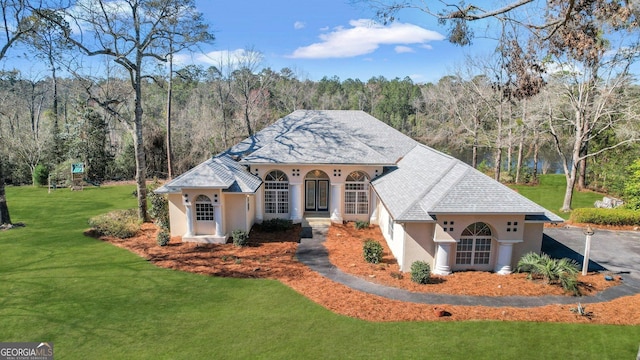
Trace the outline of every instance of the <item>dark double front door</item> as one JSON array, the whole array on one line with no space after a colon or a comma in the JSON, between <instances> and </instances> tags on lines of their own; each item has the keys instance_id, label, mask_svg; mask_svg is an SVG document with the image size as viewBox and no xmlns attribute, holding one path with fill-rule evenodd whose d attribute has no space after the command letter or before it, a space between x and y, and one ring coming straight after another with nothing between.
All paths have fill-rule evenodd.
<instances>
[{"instance_id":1,"label":"dark double front door","mask_svg":"<svg viewBox=\"0 0 640 360\"><path fill-rule=\"evenodd\" d=\"M305 180L305 211L328 211L329 205L329 180L323 180L313 179L311 180Z\"/></svg>"}]
</instances>

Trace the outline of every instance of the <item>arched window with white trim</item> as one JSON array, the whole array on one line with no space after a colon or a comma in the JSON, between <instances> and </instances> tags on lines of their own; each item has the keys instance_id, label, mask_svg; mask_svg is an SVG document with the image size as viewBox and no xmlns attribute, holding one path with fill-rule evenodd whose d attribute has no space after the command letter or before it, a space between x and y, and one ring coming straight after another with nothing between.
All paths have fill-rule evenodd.
<instances>
[{"instance_id":1,"label":"arched window with white trim","mask_svg":"<svg viewBox=\"0 0 640 360\"><path fill-rule=\"evenodd\" d=\"M485 265L489 264L491 251L492 235L491 230L487 224L481 222L477 222L470 225L463 231L457 244L456 253L456 265Z\"/></svg>"},{"instance_id":2,"label":"arched window with white trim","mask_svg":"<svg viewBox=\"0 0 640 360\"><path fill-rule=\"evenodd\" d=\"M195 201L196 219L198 221L214 221L214 208L212 204L211 199L205 195L198 195Z\"/></svg>"},{"instance_id":3,"label":"arched window with white trim","mask_svg":"<svg viewBox=\"0 0 640 360\"><path fill-rule=\"evenodd\" d=\"M355 171L346 176L344 202L345 210L345 214L355 214L357 215L369 213L369 181L367 175L361 171Z\"/></svg>"},{"instance_id":4,"label":"arched window with white trim","mask_svg":"<svg viewBox=\"0 0 640 360\"><path fill-rule=\"evenodd\" d=\"M289 183L288 178L285 173L279 170L270 171L265 177L264 188L264 205L265 213L274 214L284 214L289 213Z\"/></svg>"}]
</instances>

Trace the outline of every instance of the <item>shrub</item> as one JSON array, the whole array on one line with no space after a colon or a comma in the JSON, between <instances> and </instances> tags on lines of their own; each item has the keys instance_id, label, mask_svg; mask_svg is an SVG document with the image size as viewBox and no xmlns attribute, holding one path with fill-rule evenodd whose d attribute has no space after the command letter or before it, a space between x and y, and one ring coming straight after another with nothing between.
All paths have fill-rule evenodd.
<instances>
[{"instance_id":1,"label":"shrub","mask_svg":"<svg viewBox=\"0 0 640 360\"><path fill-rule=\"evenodd\" d=\"M247 245L249 237L249 233L245 231L238 229L234 230L233 230L232 234L233 242L234 245L240 247Z\"/></svg>"},{"instance_id":2,"label":"shrub","mask_svg":"<svg viewBox=\"0 0 640 360\"><path fill-rule=\"evenodd\" d=\"M272 232L289 230L293 228L293 223L290 219L285 219L277 218L275 219L264 220L260 226L263 231L268 232Z\"/></svg>"},{"instance_id":3,"label":"shrub","mask_svg":"<svg viewBox=\"0 0 640 360\"><path fill-rule=\"evenodd\" d=\"M371 239L367 239L364 243L363 250L363 254L366 262L375 264L379 263L382 259L383 252L383 248L381 244L377 241Z\"/></svg>"},{"instance_id":4,"label":"shrub","mask_svg":"<svg viewBox=\"0 0 640 360\"><path fill-rule=\"evenodd\" d=\"M359 230L368 228L370 224L369 223L368 221L363 221L357 220L359 221L355 221L354 225L355 229Z\"/></svg>"},{"instance_id":5,"label":"shrub","mask_svg":"<svg viewBox=\"0 0 640 360\"><path fill-rule=\"evenodd\" d=\"M128 238L134 236L139 229L140 225L136 209L129 209L127 210L117 210L104 214L93 217L89 219L89 225L96 230L99 235L110 236L121 238Z\"/></svg>"},{"instance_id":6,"label":"shrub","mask_svg":"<svg viewBox=\"0 0 640 360\"><path fill-rule=\"evenodd\" d=\"M159 232L156 239L159 246L165 246L169 243L171 238L169 233L167 231L163 230Z\"/></svg>"},{"instance_id":7,"label":"shrub","mask_svg":"<svg viewBox=\"0 0 640 360\"><path fill-rule=\"evenodd\" d=\"M160 186L157 179L147 187L148 191L148 197L150 201L149 214L154 220L157 226L164 230L170 230L170 222L168 205L168 201L165 195L161 194L157 194L152 192Z\"/></svg>"},{"instance_id":8,"label":"shrub","mask_svg":"<svg viewBox=\"0 0 640 360\"><path fill-rule=\"evenodd\" d=\"M547 284L557 283L564 289L573 293L579 295L577 275L579 271L578 263L573 260L567 258L557 259L553 259L547 254L540 254L531 252L524 255L519 261L516 268L516 272L527 272L529 278L538 277L542 277Z\"/></svg>"},{"instance_id":9,"label":"shrub","mask_svg":"<svg viewBox=\"0 0 640 360\"><path fill-rule=\"evenodd\" d=\"M636 211L622 208L609 209L605 208L579 208L573 210L571 214L570 221L577 223L588 223L600 225L612 225L616 226L633 225L640 225L640 211Z\"/></svg>"},{"instance_id":10,"label":"shrub","mask_svg":"<svg viewBox=\"0 0 640 360\"><path fill-rule=\"evenodd\" d=\"M36 186L43 186L48 184L48 180L49 172L48 168L41 164L37 164L33 171L33 185Z\"/></svg>"},{"instance_id":11,"label":"shrub","mask_svg":"<svg viewBox=\"0 0 640 360\"><path fill-rule=\"evenodd\" d=\"M431 273L429 264L423 261L414 261L411 266L411 279L412 281L420 284L424 284L428 283Z\"/></svg>"}]
</instances>

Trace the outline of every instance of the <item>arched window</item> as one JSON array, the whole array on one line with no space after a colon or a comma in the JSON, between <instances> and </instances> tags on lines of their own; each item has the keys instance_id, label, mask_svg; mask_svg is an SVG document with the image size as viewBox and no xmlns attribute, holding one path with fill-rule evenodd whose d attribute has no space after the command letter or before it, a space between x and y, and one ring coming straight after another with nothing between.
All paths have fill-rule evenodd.
<instances>
[{"instance_id":1,"label":"arched window","mask_svg":"<svg viewBox=\"0 0 640 360\"><path fill-rule=\"evenodd\" d=\"M285 214L289 212L289 183L286 174L279 170L275 170L268 173L265 178L264 203L265 213L276 214Z\"/></svg>"},{"instance_id":2,"label":"arched window","mask_svg":"<svg viewBox=\"0 0 640 360\"><path fill-rule=\"evenodd\" d=\"M489 226L484 223L478 222L470 225L462 232L460 240L457 244L456 255L456 264L465 265L484 265L489 264L491 249L492 235Z\"/></svg>"},{"instance_id":3,"label":"arched window","mask_svg":"<svg viewBox=\"0 0 640 360\"><path fill-rule=\"evenodd\" d=\"M195 203L196 221L214 221L214 209L212 204L210 198L204 195L200 195L195 199Z\"/></svg>"},{"instance_id":4,"label":"arched window","mask_svg":"<svg viewBox=\"0 0 640 360\"><path fill-rule=\"evenodd\" d=\"M345 188L345 214L368 214L369 210L369 193L368 188L369 184L367 175L363 172L359 171L354 171L346 177Z\"/></svg>"}]
</instances>

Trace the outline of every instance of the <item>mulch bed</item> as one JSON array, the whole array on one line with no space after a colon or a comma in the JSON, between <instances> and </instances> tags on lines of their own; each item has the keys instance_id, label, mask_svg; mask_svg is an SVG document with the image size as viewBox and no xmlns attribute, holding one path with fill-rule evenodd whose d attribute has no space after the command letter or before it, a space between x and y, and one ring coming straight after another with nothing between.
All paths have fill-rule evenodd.
<instances>
[{"instance_id":1,"label":"mulch bed","mask_svg":"<svg viewBox=\"0 0 640 360\"><path fill-rule=\"evenodd\" d=\"M208 244L182 243L180 237L173 237L168 246L161 247L156 244L157 228L152 224L144 224L138 235L131 239L101 238L115 245L130 250L158 266L205 275L244 278L265 278L278 280L315 302L336 313L371 321L436 321L486 320L640 325L640 312L628 311L640 305L640 295L628 296L604 303L587 304L586 309L590 316L581 316L572 311L581 299L577 296L575 305L552 305L530 308L436 305L407 303L361 292L327 279L297 261L295 254L299 238L300 227L296 227L289 232L266 233L253 230L250 234L250 245L240 248L230 244ZM420 285L410 282L410 274L403 274L400 279L397 264L391 255L377 227L356 231L351 224L331 226L326 243L331 261L344 271L371 281L414 291L468 295L505 296L515 295L532 296L565 294L559 287L529 280L522 274L503 275L481 272L459 272L446 277L435 277L430 284ZM362 257L362 241L369 238L379 241L386 248L382 265L367 264ZM606 282L602 274L591 274L580 278L582 292L587 296L619 283L619 279L613 282Z\"/></svg>"}]
</instances>

